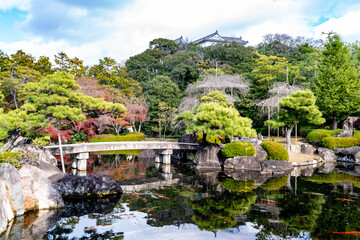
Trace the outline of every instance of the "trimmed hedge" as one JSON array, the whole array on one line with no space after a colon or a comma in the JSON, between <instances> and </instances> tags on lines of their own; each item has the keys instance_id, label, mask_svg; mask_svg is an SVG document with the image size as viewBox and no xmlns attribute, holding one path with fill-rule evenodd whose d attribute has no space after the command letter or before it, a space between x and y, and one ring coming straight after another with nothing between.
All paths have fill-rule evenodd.
<instances>
[{"instance_id":1,"label":"trimmed hedge","mask_svg":"<svg viewBox=\"0 0 360 240\"><path fill-rule=\"evenodd\" d=\"M138 132L134 132L132 133L128 133L120 135L98 135L93 138L89 139L89 142L108 142L127 141L141 141L145 139L145 137L144 133Z\"/></svg>"},{"instance_id":2,"label":"trimmed hedge","mask_svg":"<svg viewBox=\"0 0 360 240\"><path fill-rule=\"evenodd\" d=\"M307 135L307 137L306 138L309 143L312 143L314 141L320 141L324 138L326 137L330 137L335 134L342 131L342 129L335 130L317 129L312 131Z\"/></svg>"},{"instance_id":3,"label":"trimmed hedge","mask_svg":"<svg viewBox=\"0 0 360 240\"><path fill-rule=\"evenodd\" d=\"M316 130L316 127L314 126L304 126L300 127L300 128L299 132L301 136L306 138L308 134L314 130Z\"/></svg>"},{"instance_id":4,"label":"trimmed hedge","mask_svg":"<svg viewBox=\"0 0 360 240\"><path fill-rule=\"evenodd\" d=\"M327 137L323 138L321 142L322 146L329 149L338 148L346 148L360 145L360 131L354 131L354 135L351 137Z\"/></svg>"},{"instance_id":5,"label":"trimmed hedge","mask_svg":"<svg viewBox=\"0 0 360 240\"><path fill-rule=\"evenodd\" d=\"M287 151L284 146L283 147L280 143L269 141L265 141L260 144L264 149L265 149L268 154L267 160L283 160L288 161L289 159L289 155Z\"/></svg>"},{"instance_id":6,"label":"trimmed hedge","mask_svg":"<svg viewBox=\"0 0 360 240\"><path fill-rule=\"evenodd\" d=\"M247 142L231 142L233 143L229 143L224 146L221 151L222 151L223 156L230 158L238 156L254 156L256 152L255 148L251 143Z\"/></svg>"}]
</instances>

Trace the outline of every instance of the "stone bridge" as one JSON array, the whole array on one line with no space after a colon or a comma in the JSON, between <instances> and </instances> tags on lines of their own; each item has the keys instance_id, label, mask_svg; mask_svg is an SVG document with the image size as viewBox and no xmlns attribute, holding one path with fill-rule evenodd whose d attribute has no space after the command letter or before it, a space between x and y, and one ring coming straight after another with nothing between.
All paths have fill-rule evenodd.
<instances>
[{"instance_id":1,"label":"stone bridge","mask_svg":"<svg viewBox=\"0 0 360 240\"><path fill-rule=\"evenodd\" d=\"M86 162L89 157L90 152L112 151L121 150L139 150L152 149L156 150L155 162L162 162L166 164L170 164L171 160L171 154L173 153L173 149L187 150L191 151L196 151L199 145L195 143L164 142L142 141L134 141L132 142L108 142L90 143L72 144L68 144L62 145L63 154L76 154L76 161L73 162L72 167L81 170L86 170ZM54 146L48 146L44 148L48 150L54 155L60 155L59 145Z\"/></svg>"}]
</instances>

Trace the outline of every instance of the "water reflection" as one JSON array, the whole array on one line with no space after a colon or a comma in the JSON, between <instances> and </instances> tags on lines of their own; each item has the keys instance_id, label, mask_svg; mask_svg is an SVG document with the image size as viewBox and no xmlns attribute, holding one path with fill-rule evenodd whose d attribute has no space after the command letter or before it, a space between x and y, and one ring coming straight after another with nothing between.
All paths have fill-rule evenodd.
<instances>
[{"instance_id":1,"label":"water reflection","mask_svg":"<svg viewBox=\"0 0 360 240\"><path fill-rule=\"evenodd\" d=\"M360 178L355 171L345 172L334 163L316 167L300 167L286 175L270 176L254 172L234 171L216 172L193 171L192 166L171 165L165 167L149 162L142 162L135 158L129 159L118 157L117 164L103 156L98 160L112 169L94 165L90 171L108 171L117 175L127 192L119 199L102 200L85 202L68 202L64 211L43 214L39 212L37 215L14 224L11 234L21 236L17 239L31 239L30 232L39 239L206 239L360 239ZM169 178L161 177L160 173L173 175ZM125 176L133 177L132 180L123 180ZM133 167L140 168L128 170Z\"/></svg>"}]
</instances>

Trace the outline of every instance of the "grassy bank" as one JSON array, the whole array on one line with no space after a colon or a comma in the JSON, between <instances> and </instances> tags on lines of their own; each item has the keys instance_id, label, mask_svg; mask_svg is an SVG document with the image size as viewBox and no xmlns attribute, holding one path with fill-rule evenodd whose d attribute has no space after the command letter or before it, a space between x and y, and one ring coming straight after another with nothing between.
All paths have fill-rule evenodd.
<instances>
[{"instance_id":1,"label":"grassy bank","mask_svg":"<svg viewBox=\"0 0 360 240\"><path fill-rule=\"evenodd\" d=\"M134 133L129 133L118 135L97 135L90 139L89 140L90 144L92 142L109 142L128 141L140 141L144 140L145 136L143 133L139 132L132 132Z\"/></svg>"}]
</instances>

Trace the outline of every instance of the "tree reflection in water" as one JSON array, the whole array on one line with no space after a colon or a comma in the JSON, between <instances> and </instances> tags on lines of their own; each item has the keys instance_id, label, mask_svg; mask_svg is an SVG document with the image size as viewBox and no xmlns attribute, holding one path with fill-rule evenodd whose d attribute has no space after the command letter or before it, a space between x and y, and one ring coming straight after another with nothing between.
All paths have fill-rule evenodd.
<instances>
[{"instance_id":1,"label":"tree reflection in water","mask_svg":"<svg viewBox=\"0 0 360 240\"><path fill-rule=\"evenodd\" d=\"M209 176L197 179L193 178L188 184L184 182L180 185L140 191L124 194L116 205L109 202L106 209L91 207L81 207L75 203L72 207L68 207L69 214L64 214L47 232L43 239L72 239L75 233L80 234L77 239L124 239L127 233L126 223L125 219L142 220L147 227L142 231L152 231L148 229L166 229L172 226L180 227L190 224L198 227L194 231L194 240L201 232L214 232L217 239L222 239L223 234L232 234L235 238L244 236L243 229L250 226L254 233L253 238L260 239L287 238L298 239L360 239L360 188L360 177L343 173L334 173L293 178L282 176L264 179L260 185L253 180L240 181L233 178L227 178L223 173L216 179ZM126 166L136 164L136 159L128 161L119 157L117 163ZM135 174L133 170L122 169L122 173L130 175ZM88 209L89 212L77 213L75 209ZM151 168L146 168L145 175L151 175ZM122 226L120 231L115 231L117 225ZM109 166L119 167L111 161ZM102 162L106 164L107 160L103 155Z\"/></svg>"}]
</instances>

